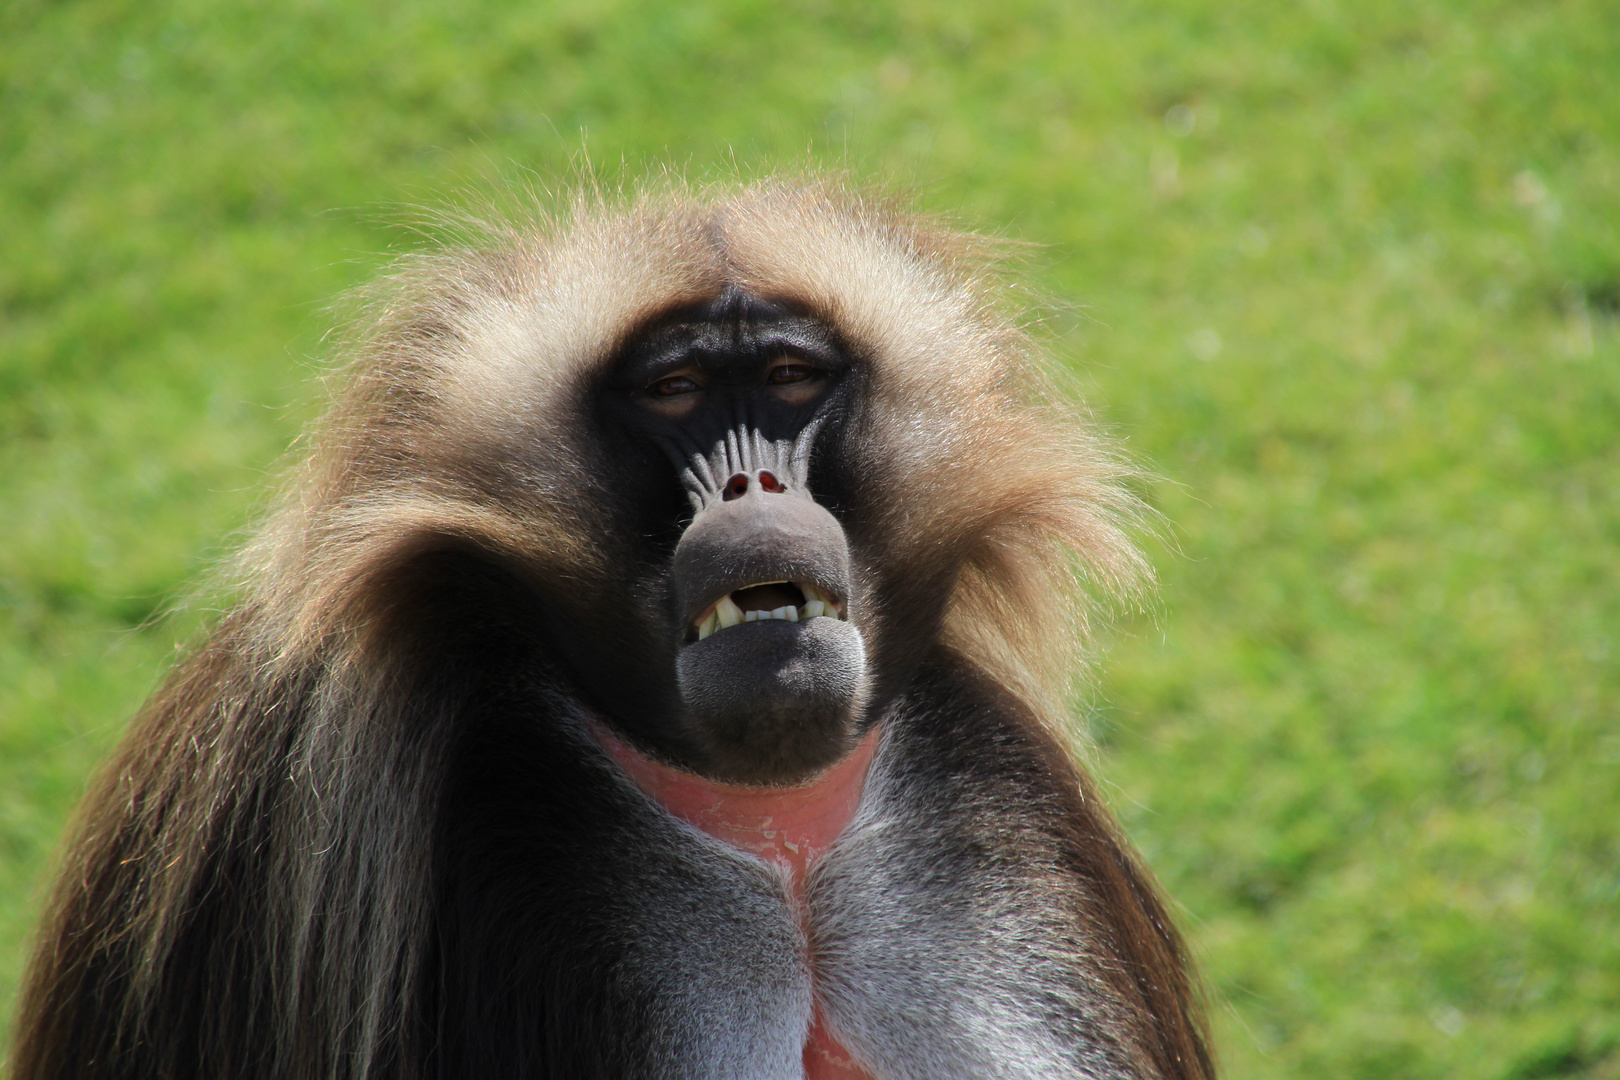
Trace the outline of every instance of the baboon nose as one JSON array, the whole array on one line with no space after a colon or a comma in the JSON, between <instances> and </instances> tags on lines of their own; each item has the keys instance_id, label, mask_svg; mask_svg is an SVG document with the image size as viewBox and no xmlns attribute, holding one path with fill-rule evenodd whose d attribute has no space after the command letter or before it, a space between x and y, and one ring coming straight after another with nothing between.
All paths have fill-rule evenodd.
<instances>
[{"instance_id":1,"label":"baboon nose","mask_svg":"<svg viewBox=\"0 0 1620 1080\"><path fill-rule=\"evenodd\" d=\"M676 604L683 628L719 598L737 589L768 582L808 582L846 603L852 590L848 540L834 516L806 493L786 489L772 472L761 470L753 474L735 473L721 488L722 499L712 502L695 516L677 544L672 565Z\"/></svg>"},{"instance_id":2,"label":"baboon nose","mask_svg":"<svg viewBox=\"0 0 1620 1080\"><path fill-rule=\"evenodd\" d=\"M747 474L738 472L727 481L722 490L722 501L732 501L746 495L750 487L750 480ZM787 489L776 476L768 470L760 470L757 478L759 488L764 492L776 494L784 493Z\"/></svg>"}]
</instances>

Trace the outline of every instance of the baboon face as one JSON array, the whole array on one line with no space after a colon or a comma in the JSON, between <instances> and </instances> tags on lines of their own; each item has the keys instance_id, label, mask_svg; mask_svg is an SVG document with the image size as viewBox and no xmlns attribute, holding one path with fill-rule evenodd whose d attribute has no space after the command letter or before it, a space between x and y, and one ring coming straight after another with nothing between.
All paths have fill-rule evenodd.
<instances>
[{"instance_id":1,"label":"baboon face","mask_svg":"<svg viewBox=\"0 0 1620 1080\"><path fill-rule=\"evenodd\" d=\"M867 648L850 615L861 605L843 525L811 491L810 466L818 436L854 391L855 367L822 323L732 289L707 305L664 321L628 347L602 394L610 429L663 452L640 456L641 467L653 474L627 486L658 507L673 502L654 493L685 494L675 545L662 560L667 639L678 705L667 750L716 778L744 783L790 783L836 761L855 741L866 686Z\"/></svg>"}]
</instances>

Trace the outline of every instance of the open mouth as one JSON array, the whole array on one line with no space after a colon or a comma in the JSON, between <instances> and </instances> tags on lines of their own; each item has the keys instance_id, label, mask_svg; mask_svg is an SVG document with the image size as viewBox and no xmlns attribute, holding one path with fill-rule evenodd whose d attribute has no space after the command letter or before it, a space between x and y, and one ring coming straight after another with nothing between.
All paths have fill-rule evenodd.
<instances>
[{"instance_id":1,"label":"open mouth","mask_svg":"<svg viewBox=\"0 0 1620 1080\"><path fill-rule=\"evenodd\" d=\"M774 620L794 622L816 617L843 619L842 603L835 597L814 585L805 582L777 581L753 584L736 590L724 596L695 619L689 630L689 639L702 640L718 631L741 623Z\"/></svg>"}]
</instances>

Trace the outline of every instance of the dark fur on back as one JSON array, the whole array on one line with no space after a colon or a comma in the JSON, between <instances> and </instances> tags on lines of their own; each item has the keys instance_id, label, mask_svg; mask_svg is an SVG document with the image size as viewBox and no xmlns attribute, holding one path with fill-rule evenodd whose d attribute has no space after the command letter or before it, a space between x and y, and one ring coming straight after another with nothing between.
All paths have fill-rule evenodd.
<instances>
[{"instance_id":1,"label":"dark fur on back","mask_svg":"<svg viewBox=\"0 0 1620 1080\"><path fill-rule=\"evenodd\" d=\"M859 398L817 458L873 603L862 618L889 733L863 818L811 885L829 913L814 945L844 958L827 993L852 1040L934 1039L888 1065L895 1075L1003 1075L886 977L881 942L939 909L920 951L944 965L930 992L962 994L1002 1026L1003 1053L1076 1075L1212 1076L1180 938L1065 742L1059 704L1095 598L1133 595L1148 573L1125 531L1135 510L1121 466L1084 426L1049 404L1027 342L1004 311L986 246L829 183L771 182L724 194L661 193L617 209L585 201L561 219L490 228L481 247L412 258L380 289L354 348L345 388L276 514L244 556L243 598L146 706L82 807L22 997L13 1073L19 1079L743 1074L789 1055L806 1010L795 927L782 919L780 884L754 862L672 825L627 786L581 734L589 716L632 716L659 706L657 686L611 677L620 656L667 665L670 646L655 634L665 499L629 499L592 400L622 348L650 324L737 287L793 306L832 327L862 370ZM907 860L947 859L980 887L962 898L906 891ZM637 1047L684 1046L682 1060L643 1061ZM590 997L569 989L601 976Z\"/></svg>"}]
</instances>

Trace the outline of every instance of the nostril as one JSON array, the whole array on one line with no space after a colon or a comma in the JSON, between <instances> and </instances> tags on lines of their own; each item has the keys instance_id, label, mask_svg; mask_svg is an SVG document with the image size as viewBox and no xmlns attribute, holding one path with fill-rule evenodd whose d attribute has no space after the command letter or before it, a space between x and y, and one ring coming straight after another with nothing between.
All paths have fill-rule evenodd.
<instances>
[{"instance_id":1,"label":"nostril","mask_svg":"<svg viewBox=\"0 0 1620 1080\"><path fill-rule=\"evenodd\" d=\"M727 502L747 494L749 482L748 478L745 474L739 473L730 478L725 485L722 492L722 499Z\"/></svg>"},{"instance_id":2,"label":"nostril","mask_svg":"<svg viewBox=\"0 0 1620 1080\"><path fill-rule=\"evenodd\" d=\"M759 476L760 487L767 493L781 493L785 491L785 487L781 483L770 471L760 471Z\"/></svg>"}]
</instances>

